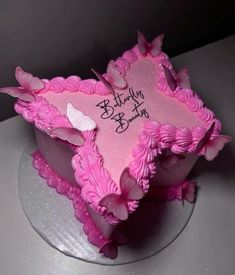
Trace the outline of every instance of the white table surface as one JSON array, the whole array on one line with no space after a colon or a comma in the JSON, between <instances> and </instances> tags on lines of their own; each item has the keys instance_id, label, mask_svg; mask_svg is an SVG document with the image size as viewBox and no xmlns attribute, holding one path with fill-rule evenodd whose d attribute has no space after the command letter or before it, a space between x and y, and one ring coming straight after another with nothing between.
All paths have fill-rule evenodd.
<instances>
[{"instance_id":1,"label":"white table surface","mask_svg":"<svg viewBox=\"0 0 235 275\"><path fill-rule=\"evenodd\" d=\"M200 160L194 170L194 174L200 187L199 195L194 212L187 226L181 235L167 248L155 256L139 262L120 266L103 266L84 262L64 255L47 244L33 229L27 220L21 207L17 192L18 172L18 165L31 128L19 116L0 123L0 275L42 275L53 274L74 275L87 274L100 275L110 274L119 275L123 274L170 275L197 275L201 274L212 275L229 275L234 274L235 266L235 147L234 142L227 146L219 157L211 163ZM235 35L223 40L173 58L173 62L177 68L187 65L191 75L194 90L198 91L209 107L211 107L224 124L224 132L235 137Z\"/></svg>"}]
</instances>

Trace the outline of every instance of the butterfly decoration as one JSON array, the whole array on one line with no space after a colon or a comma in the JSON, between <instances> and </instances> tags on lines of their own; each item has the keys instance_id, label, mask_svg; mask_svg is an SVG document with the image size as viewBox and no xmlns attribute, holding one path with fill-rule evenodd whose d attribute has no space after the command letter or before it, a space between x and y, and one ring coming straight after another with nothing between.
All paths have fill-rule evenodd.
<instances>
[{"instance_id":1,"label":"butterfly decoration","mask_svg":"<svg viewBox=\"0 0 235 275\"><path fill-rule=\"evenodd\" d=\"M159 162L160 162L160 166L164 169L170 169L180 161L186 158L184 157L186 156L179 154L171 154L173 155L165 156L161 156Z\"/></svg>"},{"instance_id":2,"label":"butterfly decoration","mask_svg":"<svg viewBox=\"0 0 235 275\"><path fill-rule=\"evenodd\" d=\"M83 114L82 112L75 108L73 106L71 103L68 103L67 106L67 116L69 120L73 127L74 128L82 132L87 131L93 130L96 128L96 124L90 117Z\"/></svg>"},{"instance_id":3,"label":"butterfly decoration","mask_svg":"<svg viewBox=\"0 0 235 275\"><path fill-rule=\"evenodd\" d=\"M128 168L125 168L122 173L120 179L120 184L121 194L114 194L116 193L109 194L105 196L100 200L99 205L102 206L106 207L107 213L113 213L114 216L120 220L126 220L128 217L129 212L128 209L128 204L127 206L128 201L137 200L139 200L143 198L144 194L141 188L137 183L136 181L131 175Z\"/></svg>"},{"instance_id":4,"label":"butterfly decoration","mask_svg":"<svg viewBox=\"0 0 235 275\"><path fill-rule=\"evenodd\" d=\"M67 115L68 119L72 125L73 128L71 128L61 127L52 129L49 133L52 137L57 137L70 143L75 145L80 146L84 144L84 140L83 137L82 132L92 130L96 128L96 123L89 117L85 115L80 111L73 107L72 103L68 103L67 106Z\"/></svg>"},{"instance_id":5,"label":"butterfly decoration","mask_svg":"<svg viewBox=\"0 0 235 275\"><path fill-rule=\"evenodd\" d=\"M94 69L92 69L93 72L97 77L105 86L110 92L111 94L115 95L115 90L113 89L125 89L127 85L127 83L124 77L119 71L114 61L112 60L108 63L106 75L105 77L99 73L99 72Z\"/></svg>"},{"instance_id":6,"label":"butterfly decoration","mask_svg":"<svg viewBox=\"0 0 235 275\"><path fill-rule=\"evenodd\" d=\"M227 143L231 141L232 139L231 137L224 135L220 135L212 139L210 139L214 129L215 125L214 121L202 138L199 142L196 148L196 153L200 153L204 148L205 152L205 156L206 160L211 161L214 159Z\"/></svg>"},{"instance_id":7,"label":"butterfly decoration","mask_svg":"<svg viewBox=\"0 0 235 275\"><path fill-rule=\"evenodd\" d=\"M117 257L118 247L120 245L124 245L128 243L128 239L124 232L123 233L124 228L119 228L121 227L119 224L118 230L114 230L111 237L112 240L106 243L101 247L99 252L103 254L103 255L112 259L114 259Z\"/></svg>"},{"instance_id":8,"label":"butterfly decoration","mask_svg":"<svg viewBox=\"0 0 235 275\"><path fill-rule=\"evenodd\" d=\"M167 194L167 199L170 200L174 200L176 199L182 201L186 200L191 203L193 203L195 199L196 187L195 183L194 182L190 182L186 181L177 186L175 186L169 187Z\"/></svg>"},{"instance_id":9,"label":"butterfly decoration","mask_svg":"<svg viewBox=\"0 0 235 275\"><path fill-rule=\"evenodd\" d=\"M139 50L142 55L147 55L148 53L152 55L154 57L158 56L161 53L162 49L162 43L164 36L163 34L162 34L158 36L150 43L149 43L143 34L139 31L137 31L138 37L138 46Z\"/></svg>"},{"instance_id":10,"label":"butterfly decoration","mask_svg":"<svg viewBox=\"0 0 235 275\"><path fill-rule=\"evenodd\" d=\"M186 88L190 89L191 87L191 83L189 78L188 71L186 68L181 68L183 69L179 70L177 74L172 72L172 71L162 64L167 82L169 87L173 92L177 87L178 86L183 89Z\"/></svg>"},{"instance_id":11,"label":"butterfly decoration","mask_svg":"<svg viewBox=\"0 0 235 275\"><path fill-rule=\"evenodd\" d=\"M115 259L117 256L118 252L118 248L116 243L111 241L109 242L108 242L104 245L103 245L99 251L99 253L103 254L104 256L109 258L111 259Z\"/></svg>"},{"instance_id":12,"label":"butterfly decoration","mask_svg":"<svg viewBox=\"0 0 235 275\"><path fill-rule=\"evenodd\" d=\"M179 70L177 74L177 84L180 88L185 89L183 88L191 89L191 84L189 76L188 70L187 68L183 68Z\"/></svg>"},{"instance_id":13,"label":"butterfly decoration","mask_svg":"<svg viewBox=\"0 0 235 275\"><path fill-rule=\"evenodd\" d=\"M84 144L84 140L82 134L77 129L62 127L57 127L59 128L55 128L49 131L49 135L52 137L56 137L61 139L65 141L67 141L72 144L77 146L81 146Z\"/></svg>"},{"instance_id":14,"label":"butterfly decoration","mask_svg":"<svg viewBox=\"0 0 235 275\"><path fill-rule=\"evenodd\" d=\"M17 80L21 87L10 87L2 88L1 87L0 92L8 94L14 97L16 97L22 100L30 102L34 100L35 99L34 92L40 90L44 89L44 82L37 77L35 77L31 74L27 72L25 72L22 68L18 66L15 71L15 76Z\"/></svg>"}]
</instances>

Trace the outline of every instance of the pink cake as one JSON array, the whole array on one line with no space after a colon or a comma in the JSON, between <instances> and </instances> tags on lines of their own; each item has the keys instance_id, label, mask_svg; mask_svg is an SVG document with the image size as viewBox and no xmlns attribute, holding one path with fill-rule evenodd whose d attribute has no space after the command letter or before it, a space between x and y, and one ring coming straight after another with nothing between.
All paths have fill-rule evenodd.
<instances>
[{"instance_id":1,"label":"pink cake","mask_svg":"<svg viewBox=\"0 0 235 275\"><path fill-rule=\"evenodd\" d=\"M128 219L129 215L137 209L141 199L151 198L186 200L192 203L195 199L195 185L189 182L186 178L199 156L203 155L211 161L231 138L221 134L221 122L215 118L214 113L205 107L203 102L191 88L187 70L183 69L177 73L173 68L168 56L161 50L163 35L157 37L149 44L142 34L138 32L138 44L118 58L109 62L106 73L102 75L93 69L98 80L92 79L81 80L78 76L58 77L49 80L37 78L17 67L16 78L20 86L0 89L0 91L18 98L14 109L34 125L38 149L33 155L33 164L41 176L46 178L49 186L56 188L57 192L66 196L72 200L77 219L84 224L83 228L89 241L106 256L114 259L117 255L117 246L124 241L114 230L120 222Z\"/></svg>"}]
</instances>

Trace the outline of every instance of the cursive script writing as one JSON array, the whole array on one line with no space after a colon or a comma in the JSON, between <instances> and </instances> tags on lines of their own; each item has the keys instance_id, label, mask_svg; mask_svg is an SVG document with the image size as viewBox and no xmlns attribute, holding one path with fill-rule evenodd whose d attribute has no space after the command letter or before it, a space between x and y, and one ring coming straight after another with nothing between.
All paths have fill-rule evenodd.
<instances>
[{"instance_id":1,"label":"cursive script writing","mask_svg":"<svg viewBox=\"0 0 235 275\"><path fill-rule=\"evenodd\" d=\"M113 120L116 124L116 129L115 129L117 133L121 133L127 130L129 126L130 123L136 119L136 118L141 117L149 118L149 115L147 111L143 106L144 102L144 95L142 91L140 90L136 91L135 92L131 86L128 90L129 91L128 95L126 95L122 93L116 93L113 99L112 100L106 99L105 99L97 104L96 107L98 107L102 110L101 117L103 119L109 119ZM117 112L116 110L126 104L128 102L129 102L133 103L133 107L130 111L131 113L131 117L127 117L125 113L123 112Z\"/></svg>"}]
</instances>

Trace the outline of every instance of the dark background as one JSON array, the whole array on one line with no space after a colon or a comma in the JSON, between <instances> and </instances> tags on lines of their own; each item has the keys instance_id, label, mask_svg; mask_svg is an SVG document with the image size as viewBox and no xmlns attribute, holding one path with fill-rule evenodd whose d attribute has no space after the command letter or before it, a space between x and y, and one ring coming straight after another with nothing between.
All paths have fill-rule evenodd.
<instances>
[{"instance_id":1,"label":"dark background","mask_svg":"<svg viewBox=\"0 0 235 275\"><path fill-rule=\"evenodd\" d=\"M165 34L163 50L171 56L190 50L225 37L235 33L235 1L165 0L151 0L147 1L141 0L59 0L0 0L0 87L12 85L17 85L14 76L15 66L20 65L27 71L43 78L50 78L57 76L79 75L82 79L93 76L89 68L94 67L103 73L109 60L117 57L136 43L136 30L139 29L144 32L149 40L161 33ZM12 107L14 100L6 95L0 95L0 121L15 114Z\"/></svg>"}]
</instances>

